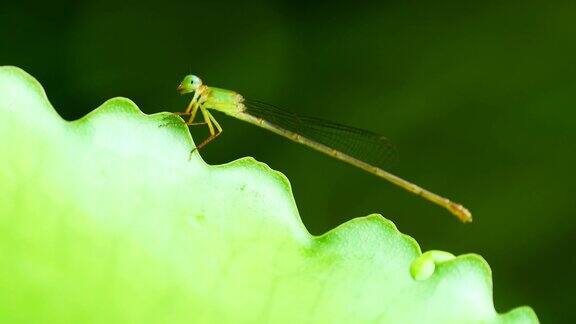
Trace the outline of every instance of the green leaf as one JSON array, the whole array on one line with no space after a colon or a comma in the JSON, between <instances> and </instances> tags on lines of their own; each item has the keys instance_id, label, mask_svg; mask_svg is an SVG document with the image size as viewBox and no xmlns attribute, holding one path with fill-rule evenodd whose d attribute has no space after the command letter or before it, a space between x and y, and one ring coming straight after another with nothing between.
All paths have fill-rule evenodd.
<instances>
[{"instance_id":1,"label":"green leaf","mask_svg":"<svg viewBox=\"0 0 576 324\"><path fill-rule=\"evenodd\" d=\"M282 174L251 158L245 158L224 165L208 166L196 152L189 158L193 143L188 131L178 118L166 113L145 116L132 101L122 98L111 99L81 120L66 122L51 107L39 82L18 68L1 67L0 75L0 322L213 322L318 322L325 323L376 322L538 322L535 313L528 307L521 307L500 316L493 307L490 267L479 255L456 256L440 251L422 254L414 239L400 233L391 222L377 215L354 219L319 237L310 235L300 220L288 180ZM167 120L181 123L174 126L158 127Z\"/></svg>"}]
</instances>

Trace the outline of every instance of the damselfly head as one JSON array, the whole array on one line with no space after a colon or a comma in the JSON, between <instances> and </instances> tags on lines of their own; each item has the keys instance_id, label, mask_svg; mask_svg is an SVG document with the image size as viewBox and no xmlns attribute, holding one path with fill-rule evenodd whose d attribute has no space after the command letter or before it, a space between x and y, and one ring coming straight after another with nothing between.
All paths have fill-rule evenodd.
<instances>
[{"instance_id":1,"label":"damselfly head","mask_svg":"<svg viewBox=\"0 0 576 324\"><path fill-rule=\"evenodd\" d=\"M191 75L186 75L182 81L177 88L177 91L181 94L185 94L190 93L196 91L201 85L202 87L202 81L199 77L189 74Z\"/></svg>"}]
</instances>

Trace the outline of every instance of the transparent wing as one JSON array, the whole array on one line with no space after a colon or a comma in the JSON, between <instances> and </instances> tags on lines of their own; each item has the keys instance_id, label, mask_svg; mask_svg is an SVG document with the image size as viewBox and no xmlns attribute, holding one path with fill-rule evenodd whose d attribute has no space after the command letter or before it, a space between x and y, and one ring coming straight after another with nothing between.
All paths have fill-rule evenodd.
<instances>
[{"instance_id":1,"label":"transparent wing","mask_svg":"<svg viewBox=\"0 0 576 324\"><path fill-rule=\"evenodd\" d=\"M247 99L244 103L246 107L246 113L255 117L263 119L281 128L298 134L308 139L319 143L334 149L352 157L377 167L383 168L387 168L393 165L397 162L397 152L393 144L385 137L379 134L364 130L335 123L318 118L301 116L292 113L262 102Z\"/></svg>"}]
</instances>

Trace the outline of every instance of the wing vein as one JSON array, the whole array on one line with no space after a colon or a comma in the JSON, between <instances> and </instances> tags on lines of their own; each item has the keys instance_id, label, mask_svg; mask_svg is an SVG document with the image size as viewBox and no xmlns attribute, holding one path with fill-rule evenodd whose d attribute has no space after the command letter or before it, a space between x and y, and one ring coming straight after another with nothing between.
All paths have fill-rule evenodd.
<instances>
[{"instance_id":1,"label":"wing vein","mask_svg":"<svg viewBox=\"0 0 576 324\"><path fill-rule=\"evenodd\" d=\"M379 134L365 130L336 123L313 117L301 116L262 102L254 100L246 100L244 103L246 108L245 113L257 118L261 118L282 129L299 134L301 136L334 149L340 152L367 163L380 168L388 168L395 164L397 160L397 151L393 144L385 137Z\"/></svg>"}]
</instances>

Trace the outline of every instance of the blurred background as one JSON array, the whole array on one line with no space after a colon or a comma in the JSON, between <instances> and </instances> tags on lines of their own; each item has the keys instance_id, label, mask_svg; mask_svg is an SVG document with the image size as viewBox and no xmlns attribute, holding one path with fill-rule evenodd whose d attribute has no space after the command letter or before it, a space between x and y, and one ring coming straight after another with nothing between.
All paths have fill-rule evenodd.
<instances>
[{"instance_id":1,"label":"blurred background","mask_svg":"<svg viewBox=\"0 0 576 324\"><path fill-rule=\"evenodd\" d=\"M106 1L30 2L3 1L0 5L0 64L18 65L42 82L54 107L67 119L77 119L114 96L132 98L144 112L180 111L188 101L174 91L182 76L191 72L201 76L207 84L227 88L298 113L325 118L385 134L399 148L400 162L390 171L467 206L475 215L475 223L463 225L443 210L384 181L253 126L216 114L226 132L202 152L204 159L213 165L250 155L289 176L303 222L314 235L322 233L354 217L377 212L394 221L402 232L417 238L423 250L440 249L459 254L473 252L481 254L490 264L494 275L494 299L498 312L524 304L532 306L543 322L574 322L574 290L576 207L574 167L576 163L576 1L404 1L396 3L317 2L286 0L251 2L196 1L151 3ZM205 128L191 130L197 141L207 136Z\"/></svg>"}]
</instances>

